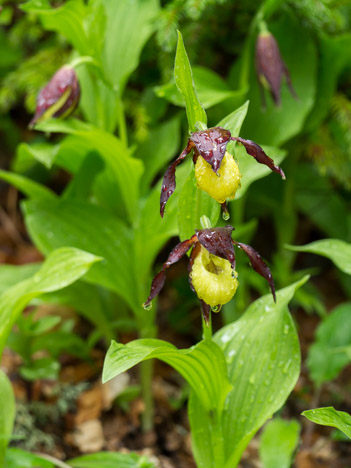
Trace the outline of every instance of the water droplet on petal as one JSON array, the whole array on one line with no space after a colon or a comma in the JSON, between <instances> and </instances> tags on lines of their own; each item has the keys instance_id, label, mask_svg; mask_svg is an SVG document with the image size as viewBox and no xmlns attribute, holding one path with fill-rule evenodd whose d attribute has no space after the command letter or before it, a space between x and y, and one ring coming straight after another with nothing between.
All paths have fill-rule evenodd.
<instances>
[{"instance_id":1,"label":"water droplet on petal","mask_svg":"<svg viewBox=\"0 0 351 468\"><path fill-rule=\"evenodd\" d=\"M230 219L230 215L228 211L223 211L222 213L222 217L224 221L228 221Z\"/></svg>"},{"instance_id":2,"label":"water droplet on petal","mask_svg":"<svg viewBox=\"0 0 351 468\"><path fill-rule=\"evenodd\" d=\"M220 312L222 305L218 304L219 305L213 306L211 308L212 312L216 313Z\"/></svg>"},{"instance_id":3,"label":"water droplet on petal","mask_svg":"<svg viewBox=\"0 0 351 468\"><path fill-rule=\"evenodd\" d=\"M151 310L152 308L152 304L151 302L149 303L145 303L143 304L143 308L146 310Z\"/></svg>"}]
</instances>

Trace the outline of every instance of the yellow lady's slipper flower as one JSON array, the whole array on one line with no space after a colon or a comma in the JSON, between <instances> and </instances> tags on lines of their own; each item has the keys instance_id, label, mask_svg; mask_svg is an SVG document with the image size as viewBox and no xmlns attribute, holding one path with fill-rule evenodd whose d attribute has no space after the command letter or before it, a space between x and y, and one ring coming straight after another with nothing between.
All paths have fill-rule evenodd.
<instances>
[{"instance_id":1,"label":"yellow lady's slipper flower","mask_svg":"<svg viewBox=\"0 0 351 468\"><path fill-rule=\"evenodd\" d=\"M238 165L230 153L226 152L223 159L217 175L213 171L210 164L201 156L198 157L195 166L195 177L199 188L206 192L219 203L224 203L228 200L233 200L240 185L241 176Z\"/></svg>"},{"instance_id":2,"label":"yellow lady's slipper flower","mask_svg":"<svg viewBox=\"0 0 351 468\"><path fill-rule=\"evenodd\" d=\"M154 278L151 285L150 294L143 308L150 309L152 299L162 290L166 276L166 271L170 266L178 261L192 248L190 259L189 277L192 290L196 292L200 300L205 321L209 320L210 311L218 312L222 304L229 302L235 294L238 286L237 274L235 270L235 257L234 244L242 249L248 256L254 270L268 281L274 299L275 301L275 288L271 272L258 253L251 246L234 241L231 236L233 229L231 226L198 230L191 238L180 243L172 250L167 260L163 265L161 270Z\"/></svg>"},{"instance_id":3,"label":"yellow lady's slipper flower","mask_svg":"<svg viewBox=\"0 0 351 468\"><path fill-rule=\"evenodd\" d=\"M235 294L238 286L237 273L233 270L229 261L212 254L202 246L200 252L196 257L192 265L191 278L192 284L199 298L212 307L215 307L219 304L224 304L230 301Z\"/></svg>"},{"instance_id":4,"label":"yellow lady's slipper flower","mask_svg":"<svg viewBox=\"0 0 351 468\"><path fill-rule=\"evenodd\" d=\"M175 173L176 168L193 149L194 153L195 175L199 187L207 192L211 196L222 204L223 209L227 198L232 199L240 185L240 180L241 176L237 164L231 155L226 151L227 145L231 140L240 142L245 148L247 153L255 158L257 162L267 165L271 170L280 174L284 180L285 176L281 168L275 165L273 160L267 156L261 147L252 141L237 137L232 137L230 131L220 127L213 127L208 129L192 133L185 148L180 155L167 169L164 176L161 190L160 205L160 213L163 218L166 203L174 191L176 186Z\"/></svg>"}]
</instances>

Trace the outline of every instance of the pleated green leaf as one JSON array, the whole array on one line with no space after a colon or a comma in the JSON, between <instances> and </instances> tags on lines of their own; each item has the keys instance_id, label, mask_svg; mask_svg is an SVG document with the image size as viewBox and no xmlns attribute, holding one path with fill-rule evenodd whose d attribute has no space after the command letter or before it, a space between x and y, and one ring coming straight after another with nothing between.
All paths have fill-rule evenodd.
<instances>
[{"instance_id":1,"label":"pleated green leaf","mask_svg":"<svg viewBox=\"0 0 351 468\"><path fill-rule=\"evenodd\" d=\"M201 401L191 396L189 406L189 415L192 432L194 455L199 468L232 468L236 467L245 448L258 429L282 406L296 383L300 369L300 351L298 338L294 324L287 307L296 290L306 282L308 277L301 280L277 292L277 304L273 302L271 295L264 296L253 303L239 320L228 325L215 334L214 339L224 352L227 364L229 381L233 386L226 399L221 421L216 424L204 410Z\"/></svg>"},{"instance_id":2,"label":"pleated green leaf","mask_svg":"<svg viewBox=\"0 0 351 468\"><path fill-rule=\"evenodd\" d=\"M102 452L98 453L85 455L69 460L69 465L73 468L155 468L155 465L144 456L141 456L135 453Z\"/></svg>"},{"instance_id":3,"label":"pleated green leaf","mask_svg":"<svg viewBox=\"0 0 351 468\"><path fill-rule=\"evenodd\" d=\"M36 128L46 132L54 132L71 134L80 138L84 146L89 145L90 151L95 150L100 154L111 173L121 192L125 206L131 222L133 222L137 207L139 196L139 183L143 170L143 164L141 160L130 157L130 150L116 137L112 134L74 119L69 119L62 121L53 119L39 124Z\"/></svg>"},{"instance_id":4,"label":"pleated green leaf","mask_svg":"<svg viewBox=\"0 0 351 468\"><path fill-rule=\"evenodd\" d=\"M51 253L43 264L39 271L30 278L26 279L6 290L0 297L0 355L6 343L7 338L18 316L30 301L44 293L54 291L66 287L87 273L87 272L93 264L101 259L96 256L78 249L68 247L64 247Z\"/></svg>"},{"instance_id":5,"label":"pleated green leaf","mask_svg":"<svg viewBox=\"0 0 351 468\"><path fill-rule=\"evenodd\" d=\"M233 136L239 136L241 128L243 124L248 111L249 105L249 101L246 101L244 104L221 120L217 125L226 129L230 131ZM234 144L234 142L230 142L228 145ZM226 147L230 149L230 146Z\"/></svg>"},{"instance_id":6,"label":"pleated green leaf","mask_svg":"<svg viewBox=\"0 0 351 468\"><path fill-rule=\"evenodd\" d=\"M0 170L0 179L4 180L18 189L29 197L40 200L45 199L49 199L55 198L55 194L51 190L46 187L23 176L15 173Z\"/></svg>"},{"instance_id":7,"label":"pleated green leaf","mask_svg":"<svg viewBox=\"0 0 351 468\"><path fill-rule=\"evenodd\" d=\"M61 33L83 56L89 53L89 44L83 23L86 13L86 8L84 2L81 0L69 0L64 4L61 7L53 8L47 0L31 0L21 6L21 9L29 13L38 14L45 28L45 29Z\"/></svg>"},{"instance_id":8,"label":"pleated green leaf","mask_svg":"<svg viewBox=\"0 0 351 468\"><path fill-rule=\"evenodd\" d=\"M3 466L6 448L11 437L14 422L15 414L15 399L14 394L11 383L5 374L1 369L0 372L0 400L3 404L0 404L0 466Z\"/></svg>"},{"instance_id":9,"label":"pleated green leaf","mask_svg":"<svg viewBox=\"0 0 351 468\"><path fill-rule=\"evenodd\" d=\"M255 181L272 174L272 172L266 165L258 163L254 158L247 154L243 146L237 144L234 153L235 159L237 160L242 177L241 182L241 186L237 191L235 199L238 199L244 195L251 184ZM262 147L266 154L274 160L275 164L279 165L284 159L287 154L285 150L279 149L274 147L262 146ZM279 183L283 184L285 183L278 174L274 174L271 176L279 179Z\"/></svg>"},{"instance_id":10,"label":"pleated green leaf","mask_svg":"<svg viewBox=\"0 0 351 468\"><path fill-rule=\"evenodd\" d=\"M231 386L228 381L225 359L222 352L216 343L210 340L202 341L196 345L188 349L179 350L171 344L162 340L150 339L141 339L130 342L126 345L112 342L105 359L103 374L103 383L107 381L137 364L148 359L157 358L165 362L175 368L191 386L197 397L202 404L206 411L213 410L220 413L224 400Z\"/></svg>"},{"instance_id":11,"label":"pleated green leaf","mask_svg":"<svg viewBox=\"0 0 351 468\"><path fill-rule=\"evenodd\" d=\"M266 424L261 435L259 451L264 468L290 468L292 463L293 457L299 441L299 436L301 428L299 423L295 420L286 420L279 418L275 418Z\"/></svg>"},{"instance_id":12,"label":"pleated green leaf","mask_svg":"<svg viewBox=\"0 0 351 468\"><path fill-rule=\"evenodd\" d=\"M223 419L223 430L225 450L226 468L236 466L244 449L257 430L283 405L294 386L298 378L300 370L300 351L299 342L295 326L287 306L297 289L307 281L308 276L301 280L277 292L277 303L273 302L271 295L264 296L253 303L239 320L221 329L214 338L224 352L227 362L229 379L234 388L227 397Z\"/></svg>"},{"instance_id":13,"label":"pleated green leaf","mask_svg":"<svg viewBox=\"0 0 351 468\"><path fill-rule=\"evenodd\" d=\"M351 323L350 319L351 309L351 301L340 305L333 309L318 326L315 336L315 340L308 350L307 365L309 370L310 376L316 385L319 386L325 382L334 380L341 371L350 361L350 356L347 351L351 344Z\"/></svg>"},{"instance_id":14,"label":"pleated green leaf","mask_svg":"<svg viewBox=\"0 0 351 468\"><path fill-rule=\"evenodd\" d=\"M313 253L319 255L329 258L338 268L344 272L351 275L351 244L341 240L337 239L324 239L302 246L285 246L290 250Z\"/></svg>"},{"instance_id":15,"label":"pleated green leaf","mask_svg":"<svg viewBox=\"0 0 351 468\"><path fill-rule=\"evenodd\" d=\"M188 121L190 132L196 131L195 123L199 121L207 124L207 116L197 96L190 63L186 51L181 33L178 30L178 42L175 61L174 73L176 85L182 95L185 102Z\"/></svg>"},{"instance_id":16,"label":"pleated green leaf","mask_svg":"<svg viewBox=\"0 0 351 468\"><path fill-rule=\"evenodd\" d=\"M55 468L54 464L46 460L40 456L18 448L14 448L10 447L6 452L5 463L5 468Z\"/></svg>"},{"instance_id":17,"label":"pleated green leaf","mask_svg":"<svg viewBox=\"0 0 351 468\"><path fill-rule=\"evenodd\" d=\"M311 421L317 424L325 426L329 426L334 427L340 430L345 434L351 439L351 416L347 413L342 411L338 411L331 407L323 407L305 411L301 414Z\"/></svg>"},{"instance_id":18,"label":"pleated green leaf","mask_svg":"<svg viewBox=\"0 0 351 468\"><path fill-rule=\"evenodd\" d=\"M29 232L34 242L44 254L50 253L53 249L67 245L91 252L95 255L103 257L103 261L95 265L86 277L86 280L103 286L119 294L133 309L139 308L144 299L139 297L140 305L135 291L134 255L131 232L124 223L101 208L85 202L76 201L71 200L58 200L52 203L35 201L28 201L24 203L25 220Z\"/></svg>"}]
</instances>

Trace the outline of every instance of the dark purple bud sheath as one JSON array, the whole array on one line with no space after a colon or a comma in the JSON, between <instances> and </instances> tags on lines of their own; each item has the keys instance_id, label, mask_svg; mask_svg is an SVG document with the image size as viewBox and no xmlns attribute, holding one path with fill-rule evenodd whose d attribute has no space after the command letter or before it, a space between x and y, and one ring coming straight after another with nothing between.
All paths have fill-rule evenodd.
<instances>
[{"instance_id":1,"label":"dark purple bud sheath","mask_svg":"<svg viewBox=\"0 0 351 468\"><path fill-rule=\"evenodd\" d=\"M258 163L263 164L269 167L273 171L281 175L282 179L287 179L283 171L279 166L275 165L273 160L269 157L268 157L264 151L259 145L254 142L250 140L246 140L242 138L238 137L231 137L231 140L240 142L244 146L247 153L248 154L254 157L254 158Z\"/></svg>"},{"instance_id":2,"label":"dark purple bud sheath","mask_svg":"<svg viewBox=\"0 0 351 468\"><path fill-rule=\"evenodd\" d=\"M73 68L66 66L62 66L54 75L49 82L39 93L37 100L36 111L34 116L28 125L31 128L38 122L54 117L64 117L71 113L75 108L79 100L80 94L80 88L76 74Z\"/></svg>"},{"instance_id":3,"label":"dark purple bud sheath","mask_svg":"<svg viewBox=\"0 0 351 468\"><path fill-rule=\"evenodd\" d=\"M276 298L274 281L271 272L269 268L263 260L258 252L250 246L246 244L240 243L234 240L233 239L233 243L243 250L248 257L253 268L259 275L266 279L269 284L272 294L275 303L276 302Z\"/></svg>"},{"instance_id":4,"label":"dark purple bud sheath","mask_svg":"<svg viewBox=\"0 0 351 468\"><path fill-rule=\"evenodd\" d=\"M280 106L281 102L281 86L283 77L285 76L289 89L293 97L297 100L297 96L293 88L288 70L284 62L281 57L278 45L273 35L267 31L259 33L256 43L256 53L255 55L256 69L259 85L262 87L267 84L271 93L274 102L276 106ZM264 95L262 92L262 96L264 100Z\"/></svg>"}]
</instances>

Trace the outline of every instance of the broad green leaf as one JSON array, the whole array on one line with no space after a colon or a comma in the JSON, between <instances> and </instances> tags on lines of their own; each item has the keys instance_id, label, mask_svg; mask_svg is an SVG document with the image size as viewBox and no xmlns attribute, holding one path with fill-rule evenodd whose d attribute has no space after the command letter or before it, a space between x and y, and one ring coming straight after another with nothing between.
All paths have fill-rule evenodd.
<instances>
[{"instance_id":1,"label":"broad green leaf","mask_svg":"<svg viewBox=\"0 0 351 468\"><path fill-rule=\"evenodd\" d=\"M247 114L249 106L249 101L246 101L244 104L222 119L217 125L226 129L230 131L233 136L239 136L241 128L243 124ZM229 145L233 144L235 143L230 142Z\"/></svg>"},{"instance_id":2,"label":"broad green leaf","mask_svg":"<svg viewBox=\"0 0 351 468\"><path fill-rule=\"evenodd\" d=\"M102 0L105 10L107 20L106 22L105 37L102 54L102 61L106 76L112 82L122 90L129 76L137 67L141 50L154 29L154 20L159 10L159 0L130 0L118 1Z\"/></svg>"},{"instance_id":3,"label":"broad green leaf","mask_svg":"<svg viewBox=\"0 0 351 468\"><path fill-rule=\"evenodd\" d=\"M76 70L81 88L81 94L79 106L82 111L86 121L107 132L114 133L119 119L119 111L122 103L117 90L113 89L100 79L94 68L87 64L79 67Z\"/></svg>"},{"instance_id":4,"label":"broad green leaf","mask_svg":"<svg viewBox=\"0 0 351 468\"><path fill-rule=\"evenodd\" d=\"M204 109L207 109L229 98L236 98L240 100L244 99L247 89L232 90L226 82L221 77L211 70L204 67L194 66L192 70L195 87L198 97ZM169 83L155 88L156 96L163 98L177 106L185 106L185 102L173 79Z\"/></svg>"},{"instance_id":5,"label":"broad green leaf","mask_svg":"<svg viewBox=\"0 0 351 468\"><path fill-rule=\"evenodd\" d=\"M30 145L26 143L22 143L17 147L16 156L17 160L24 160L31 157L39 162L44 165L47 169L51 168L55 160L59 146L60 145L55 145L45 142L35 143Z\"/></svg>"},{"instance_id":6,"label":"broad green leaf","mask_svg":"<svg viewBox=\"0 0 351 468\"><path fill-rule=\"evenodd\" d=\"M0 294L19 282L28 278L34 275L40 268L42 264L40 263L30 263L32 264L18 265L0 264Z\"/></svg>"},{"instance_id":7,"label":"broad green leaf","mask_svg":"<svg viewBox=\"0 0 351 468\"><path fill-rule=\"evenodd\" d=\"M318 386L324 382L333 380L350 361L348 354L344 352L342 348L351 345L351 323L350 319L351 309L351 303L349 302L337 307L321 322L317 329L315 342L309 348L307 363L311 377Z\"/></svg>"},{"instance_id":8,"label":"broad green leaf","mask_svg":"<svg viewBox=\"0 0 351 468\"><path fill-rule=\"evenodd\" d=\"M55 468L54 464L44 459L38 455L28 452L18 448L10 448L6 450L5 464L5 468Z\"/></svg>"},{"instance_id":9,"label":"broad green leaf","mask_svg":"<svg viewBox=\"0 0 351 468\"><path fill-rule=\"evenodd\" d=\"M319 48L319 56L317 90L315 104L306 122L306 127L307 131L312 131L318 127L326 117L330 107L330 101L336 89L339 75L350 62L351 58L351 34L343 34L335 37L328 35L321 35L318 42ZM331 68L330 63L334 63Z\"/></svg>"},{"instance_id":10,"label":"broad green leaf","mask_svg":"<svg viewBox=\"0 0 351 468\"><path fill-rule=\"evenodd\" d=\"M88 284L82 281L78 281L73 284L55 292L43 295L40 300L47 303L63 304L72 307L81 315L91 322L101 333L105 338L108 344L115 334L111 328L111 320L115 317L111 312L111 298L108 291L104 290L96 285Z\"/></svg>"},{"instance_id":11,"label":"broad green leaf","mask_svg":"<svg viewBox=\"0 0 351 468\"><path fill-rule=\"evenodd\" d=\"M178 41L175 62L174 74L176 85L182 95L185 102L187 116L190 132L196 131L195 123L199 121L207 125L207 116L198 99L195 88L191 67L185 48L181 33L178 30Z\"/></svg>"},{"instance_id":12,"label":"broad green leaf","mask_svg":"<svg viewBox=\"0 0 351 468\"><path fill-rule=\"evenodd\" d=\"M5 455L6 449L12 433L15 415L15 399L14 394L11 383L4 372L0 369L0 400L3 404L0 404L0 465L3 466Z\"/></svg>"},{"instance_id":13,"label":"broad green leaf","mask_svg":"<svg viewBox=\"0 0 351 468\"><path fill-rule=\"evenodd\" d=\"M108 340L112 340L113 334L111 328L111 317L110 320L107 312L108 306L108 302L105 291L103 298L99 287L91 284L87 284L81 281L76 281L75 283L55 292L43 294L38 302L43 302L68 305L75 308L79 313L94 324ZM23 265L0 265L0 294L10 287L24 280L33 276L41 267L42 263L35 263Z\"/></svg>"},{"instance_id":14,"label":"broad green leaf","mask_svg":"<svg viewBox=\"0 0 351 468\"><path fill-rule=\"evenodd\" d=\"M296 18L292 14L286 13L277 21L269 24L269 29L275 37L278 43L282 57L288 68L294 88L298 97L298 101L292 97L284 80L282 86L282 104L280 108L275 107L270 95L266 92L267 109L263 111L255 67L251 67L249 94L250 106L243 128L242 136L265 145L279 146L302 130L307 116L313 106L316 93L317 55L314 39L308 29ZM251 62L254 51L250 55ZM255 29L252 34L257 34Z\"/></svg>"},{"instance_id":15,"label":"broad green leaf","mask_svg":"<svg viewBox=\"0 0 351 468\"><path fill-rule=\"evenodd\" d=\"M305 411L301 414L311 421L317 424L325 426L329 426L334 427L340 430L345 434L351 439L351 416L347 413L342 411L338 411L331 407L323 407Z\"/></svg>"},{"instance_id":16,"label":"broad green leaf","mask_svg":"<svg viewBox=\"0 0 351 468\"><path fill-rule=\"evenodd\" d=\"M24 280L16 284L0 295L0 355L5 345L9 334L20 313L31 300L47 292L51 292L65 287L74 282L87 273L91 266L102 259L84 251L68 247L63 247L52 252L42 265L40 269L30 278Z\"/></svg>"},{"instance_id":17,"label":"broad green leaf","mask_svg":"<svg viewBox=\"0 0 351 468\"><path fill-rule=\"evenodd\" d=\"M28 196L34 199L45 200L55 199L55 194L51 190L44 186L25 177L18 174L13 173L2 170L0 170L0 179L4 180L10 184L14 186Z\"/></svg>"},{"instance_id":18,"label":"broad green leaf","mask_svg":"<svg viewBox=\"0 0 351 468\"><path fill-rule=\"evenodd\" d=\"M218 346L213 341L209 340L202 341L196 345L188 349L179 350L171 344L165 341L153 339L142 339L130 342L125 345L114 342L112 342L105 359L103 374L103 382L106 382L137 364L148 359L157 358L165 362L175 368L187 381L207 411L213 410L220 413L226 396L231 387L228 381L227 376L226 365L223 354Z\"/></svg>"},{"instance_id":19,"label":"broad green leaf","mask_svg":"<svg viewBox=\"0 0 351 468\"><path fill-rule=\"evenodd\" d=\"M295 420L288 421L280 418L276 418L266 424L261 435L259 451L261 460L263 464L263 468L287 468L291 467L293 456L299 442L300 424Z\"/></svg>"},{"instance_id":20,"label":"broad green leaf","mask_svg":"<svg viewBox=\"0 0 351 468\"><path fill-rule=\"evenodd\" d=\"M201 229L200 218L205 214L210 220L212 226L215 226L218 220L220 213L220 204L204 191L197 188L193 169L185 181L185 182L181 192L180 191L178 206L178 214L179 236L181 240L189 239L195 233L195 229Z\"/></svg>"},{"instance_id":21,"label":"broad green leaf","mask_svg":"<svg viewBox=\"0 0 351 468\"><path fill-rule=\"evenodd\" d=\"M300 351L299 342L294 323L291 317L287 306L297 289L307 281L308 276L301 280L277 292L277 303L273 302L271 295L264 296L251 304L243 316L237 321L221 329L214 338L224 352L227 362L229 380L233 387L226 400L222 423L226 468L232 468L236 466L243 451L252 437L268 418L283 405L297 381L300 370Z\"/></svg>"},{"instance_id":22,"label":"broad green leaf","mask_svg":"<svg viewBox=\"0 0 351 468\"><path fill-rule=\"evenodd\" d=\"M141 202L140 206L139 215L135 229L134 246L135 251L136 269L138 273L139 283L142 288L149 288L150 278L149 278L152 265L159 251L169 238L178 234L177 211L178 193L176 192L170 200L167 206L167 215L162 219L159 213L161 185L157 184L146 199ZM148 292L144 290L144 295Z\"/></svg>"},{"instance_id":23,"label":"broad green leaf","mask_svg":"<svg viewBox=\"0 0 351 468\"><path fill-rule=\"evenodd\" d=\"M175 158L177 150L179 150L180 134L180 122L178 116L158 126L149 133L147 140L140 144L136 152L136 156L143 160L145 169L141 182L144 189L146 192L148 190L149 186L153 181L155 177L169 162L173 158Z\"/></svg>"},{"instance_id":24,"label":"broad green leaf","mask_svg":"<svg viewBox=\"0 0 351 468\"><path fill-rule=\"evenodd\" d=\"M139 183L143 170L143 164L139 159L130 157L130 150L114 135L74 119L68 119L64 121L52 119L37 126L38 129L45 131L71 134L81 138L85 144L90 144L90 150L96 150L102 157L112 173L115 180L119 187L131 222L133 221L136 212L139 195Z\"/></svg>"},{"instance_id":25,"label":"broad green leaf","mask_svg":"<svg viewBox=\"0 0 351 468\"><path fill-rule=\"evenodd\" d=\"M295 192L295 201L297 208L309 218L314 224L331 238L336 238L351 242L351 217L349 207L345 199L339 195L332 183L318 173L315 167L305 164L300 163L299 169L296 173L294 180L296 185Z\"/></svg>"},{"instance_id":26,"label":"broad green leaf","mask_svg":"<svg viewBox=\"0 0 351 468\"><path fill-rule=\"evenodd\" d=\"M345 242L338 239L321 239L323 240L316 241L306 245L298 246L286 246L289 250L314 253L328 258L333 261L333 263L345 273L351 275L351 244Z\"/></svg>"},{"instance_id":27,"label":"broad green leaf","mask_svg":"<svg viewBox=\"0 0 351 468\"><path fill-rule=\"evenodd\" d=\"M46 254L59 247L67 245L85 250L104 258L104 261L95 265L88 274L85 279L90 282L96 283L116 292L134 309L139 308L144 299L138 298L135 292L135 281L133 248L131 232L124 223L100 207L85 202L70 200L58 200L52 203L45 203L30 201L24 203L25 220L29 232L33 240L40 250Z\"/></svg>"},{"instance_id":28,"label":"broad green leaf","mask_svg":"<svg viewBox=\"0 0 351 468\"><path fill-rule=\"evenodd\" d=\"M234 154L239 166L240 172L242 174L241 185L237 192L235 199L238 199L243 196L251 184L255 181L272 174L272 172L268 167L263 164L259 164L252 156L248 155L242 145L236 145ZM262 146L263 150L274 160L275 164L279 165L283 161L286 156L286 151L274 147ZM283 180L280 180L280 176L274 173L272 177L278 177L281 184L285 184Z\"/></svg>"},{"instance_id":29,"label":"broad green leaf","mask_svg":"<svg viewBox=\"0 0 351 468\"><path fill-rule=\"evenodd\" d=\"M38 14L44 26L44 28L50 31L55 31L61 34L79 51L81 55L89 55L89 43L84 29L83 22L86 15L86 9L83 0L69 0L60 7L51 7L50 3L46 0L31 0L26 3L21 5L21 9L29 13L33 13Z\"/></svg>"},{"instance_id":30,"label":"broad green leaf","mask_svg":"<svg viewBox=\"0 0 351 468\"><path fill-rule=\"evenodd\" d=\"M102 452L88 455L85 455L69 460L69 465L73 468L155 468L155 465L144 456L141 456L135 453Z\"/></svg>"}]
</instances>

